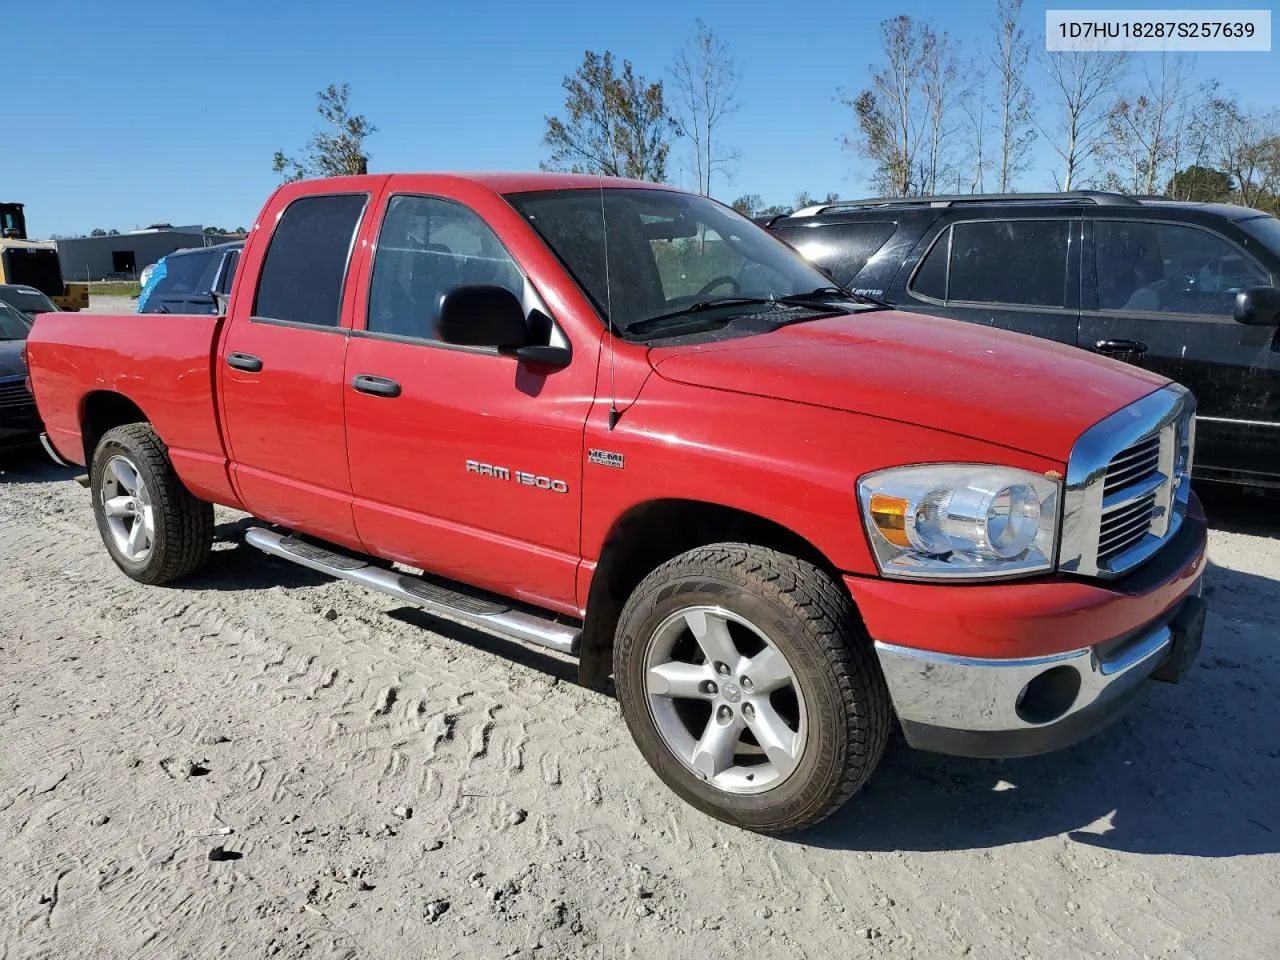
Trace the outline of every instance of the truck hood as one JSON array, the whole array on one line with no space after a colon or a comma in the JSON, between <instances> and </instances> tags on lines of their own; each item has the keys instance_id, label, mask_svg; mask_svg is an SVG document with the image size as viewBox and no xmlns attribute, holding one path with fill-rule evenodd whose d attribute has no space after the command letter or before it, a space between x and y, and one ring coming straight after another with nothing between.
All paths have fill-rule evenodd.
<instances>
[{"instance_id":1,"label":"truck hood","mask_svg":"<svg viewBox=\"0 0 1280 960\"><path fill-rule=\"evenodd\" d=\"M675 382L842 410L949 432L1065 462L1076 439L1090 425L1170 382L1148 371L1053 342L960 321L894 311L877 311L794 324L766 334L695 345L660 347L650 351L650 361L660 377Z\"/></svg>"},{"instance_id":2,"label":"truck hood","mask_svg":"<svg viewBox=\"0 0 1280 960\"><path fill-rule=\"evenodd\" d=\"M22 358L22 350L26 341L18 340L0 340L0 379L19 375L26 376L27 368Z\"/></svg>"}]
</instances>

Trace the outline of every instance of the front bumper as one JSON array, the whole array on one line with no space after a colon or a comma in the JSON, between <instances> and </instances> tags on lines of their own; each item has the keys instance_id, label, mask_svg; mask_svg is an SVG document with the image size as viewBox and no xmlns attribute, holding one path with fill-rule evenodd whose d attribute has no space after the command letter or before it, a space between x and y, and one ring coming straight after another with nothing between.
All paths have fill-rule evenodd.
<instances>
[{"instance_id":1,"label":"front bumper","mask_svg":"<svg viewBox=\"0 0 1280 960\"><path fill-rule=\"evenodd\" d=\"M1082 740L1111 723L1138 694L1147 678L1178 680L1198 651L1204 615L1200 578L1205 564L1206 525L1195 500L1179 533L1156 558L1130 576L1106 583L1059 578L1038 583L949 586L897 583L846 578L872 637L894 706L908 743L917 748L962 756L1011 757L1049 752ZM921 623L950 629L928 644L920 642ZM892 591L897 594L896 618L883 603ZM950 608L939 590L964 599Z\"/></svg>"}]
</instances>

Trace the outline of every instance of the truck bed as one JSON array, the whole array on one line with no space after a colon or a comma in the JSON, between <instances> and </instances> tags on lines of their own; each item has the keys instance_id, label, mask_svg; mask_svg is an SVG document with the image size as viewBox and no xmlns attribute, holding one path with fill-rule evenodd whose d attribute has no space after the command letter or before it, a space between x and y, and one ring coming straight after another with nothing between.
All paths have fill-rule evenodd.
<instances>
[{"instance_id":1,"label":"truck bed","mask_svg":"<svg viewBox=\"0 0 1280 960\"><path fill-rule=\"evenodd\" d=\"M102 432L97 426L116 404L133 403L166 441L175 470L195 495L220 502L235 502L228 478L226 454L220 430L214 384L215 358L223 317L206 315L49 313L38 316L27 342L33 393L50 442L63 459L83 466Z\"/></svg>"}]
</instances>

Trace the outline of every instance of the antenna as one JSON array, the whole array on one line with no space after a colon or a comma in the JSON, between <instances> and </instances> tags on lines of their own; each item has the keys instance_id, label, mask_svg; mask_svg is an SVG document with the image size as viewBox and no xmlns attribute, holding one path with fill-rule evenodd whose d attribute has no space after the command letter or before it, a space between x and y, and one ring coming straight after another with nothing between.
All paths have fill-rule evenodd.
<instances>
[{"instance_id":1,"label":"antenna","mask_svg":"<svg viewBox=\"0 0 1280 960\"><path fill-rule=\"evenodd\" d=\"M620 418L620 413L617 407L616 374L611 292L611 282L609 266L607 218L605 208L603 177L600 177L598 182L604 240L604 258L606 289L606 321L610 370L610 405L608 427L611 432Z\"/></svg>"}]
</instances>

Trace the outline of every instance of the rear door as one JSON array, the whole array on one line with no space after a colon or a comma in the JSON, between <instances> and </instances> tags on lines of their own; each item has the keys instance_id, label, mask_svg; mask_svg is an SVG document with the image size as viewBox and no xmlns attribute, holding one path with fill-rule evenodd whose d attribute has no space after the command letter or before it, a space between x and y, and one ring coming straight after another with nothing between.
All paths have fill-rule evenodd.
<instances>
[{"instance_id":1,"label":"rear door","mask_svg":"<svg viewBox=\"0 0 1280 960\"><path fill-rule=\"evenodd\" d=\"M929 313L1032 335L1073 345L1077 339L1079 319L1079 259L1081 220L1078 216L1044 217L957 221L950 224L934 235L925 253L911 271L901 308L915 312Z\"/></svg>"},{"instance_id":2,"label":"rear door","mask_svg":"<svg viewBox=\"0 0 1280 960\"><path fill-rule=\"evenodd\" d=\"M1079 346L1152 370L1189 387L1197 399L1197 475L1280 476L1280 358L1276 328L1245 326L1230 315L1237 291L1249 287L1270 286L1275 278L1249 253L1225 235L1199 225L1167 221L1092 218L1086 236L1089 248L1085 261L1085 309L1082 317Z\"/></svg>"},{"instance_id":3,"label":"rear door","mask_svg":"<svg viewBox=\"0 0 1280 960\"><path fill-rule=\"evenodd\" d=\"M345 282L360 228L370 201L370 191L298 196L296 191L265 212L262 224L276 223L265 252L260 245L248 253L240 273L246 282L237 286L217 364L224 427L233 464L233 480L247 509L256 516L358 549L360 545L352 514L344 416L344 371L349 331L351 285Z\"/></svg>"}]
</instances>

